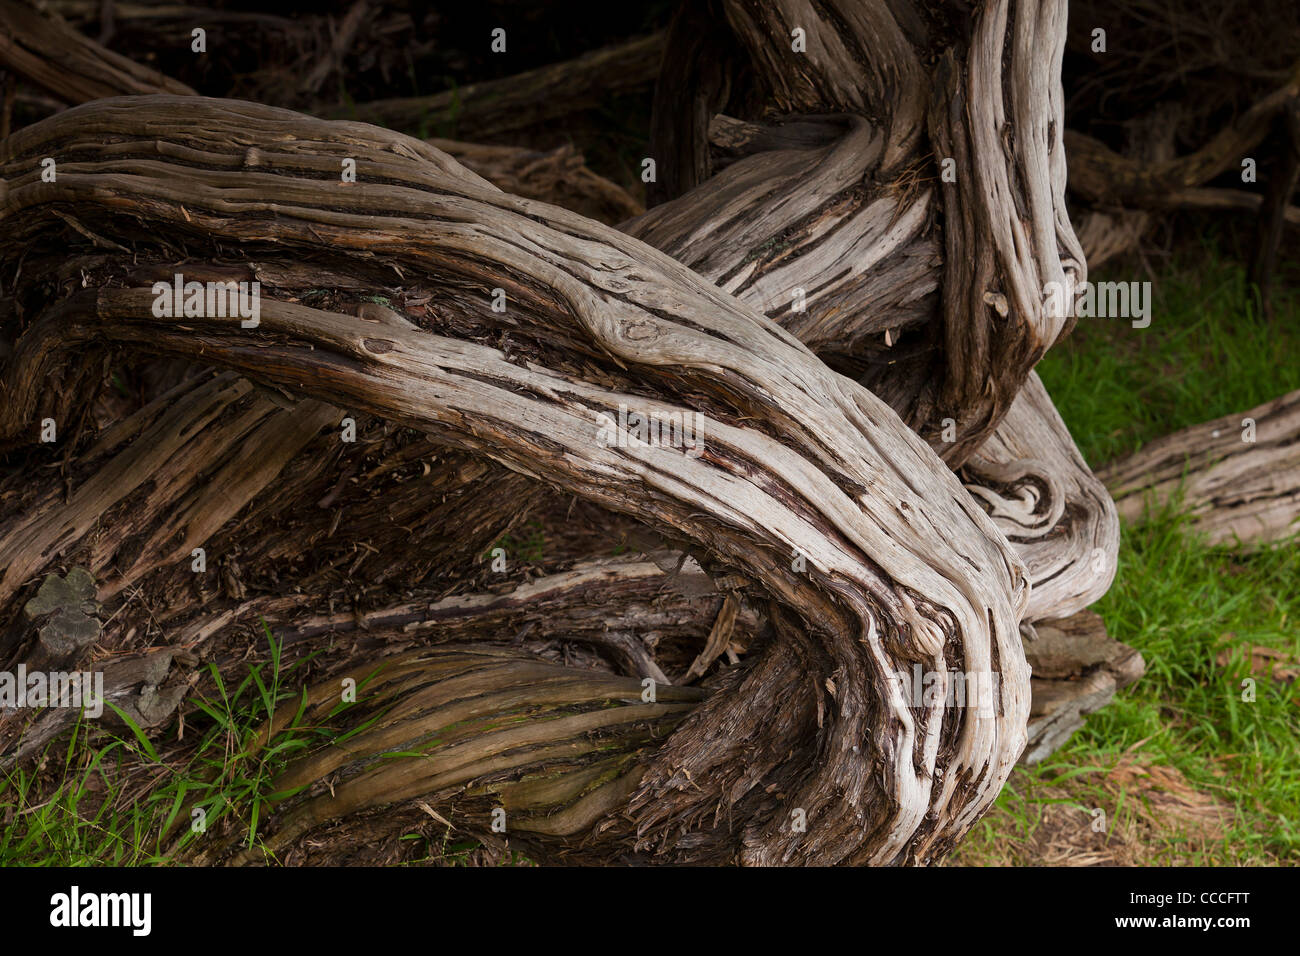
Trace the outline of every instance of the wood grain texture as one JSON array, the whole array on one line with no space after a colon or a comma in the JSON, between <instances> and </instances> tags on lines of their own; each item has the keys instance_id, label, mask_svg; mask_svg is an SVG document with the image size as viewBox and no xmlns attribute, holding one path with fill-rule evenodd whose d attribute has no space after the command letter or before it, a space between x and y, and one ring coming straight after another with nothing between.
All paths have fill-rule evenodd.
<instances>
[{"instance_id":1,"label":"wood grain texture","mask_svg":"<svg viewBox=\"0 0 1300 956\"><path fill-rule=\"evenodd\" d=\"M628 224L627 229L743 298L806 340L835 367L851 372L883 399L951 465L961 465L997 427L1036 362L1069 326L1073 306L1056 316L1045 307L1048 284L1086 281L1086 265L1066 209L1060 60L1065 46L1065 2L991 3L972 14L968 43L941 47L933 39L951 28L941 12L900 3L735 2L722 4L737 43L747 52L768 113L761 124L743 116L710 128L728 162L701 156L699 103L679 123L680 142L691 143L692 183L710 167L718 173ZM690 62L695 39L671 35L665 63ZM797 27L806 34L807 51L793 51L790 33ZM957 440L941 440L946 418L955 422Z\"/></svg>"},{"instance_id":2,"label":"wood grain texture","mask_svg":"<svg viewBox=\"0 0 1300 956\"><path fill-rule=\"evenodd\" d=\"M1103 620L1093 611L1084 611L1065 618L1022 625L1026 654L1032 668L1033 701L1028 729L1029 741L1021 761L1031 765L1040 762L1065 743L1074 732L1083 726L1085 717L1109 703L1117 691L1139 679L1145 671L1145 663L1140 652L1108 637Z\"/></svg>"},{"instance_id":3,"label":"wood grain texture","mask_svg":"<svg viewBox=\"0 0 1300 956\"><path fill-rule=\"evenodd\" d=\"M1140 521L1149 507L1161 508L1175 499L1192 520L1192 527L1213 544L1233 544L1239 541L1248 548L1286 539L1300 530L1300 391L1294 391L1252 409L1189 427L1153 441L1134 454L1101 468L1098 475L1114 496L1120 516L1129 521ZM1252 435L1246 420L1253 421L1253 441L1246 440Z\"/></svg>"},{"instance_id":4,"label":"wood grain texture","mask_svg":"<svg viewBox=\"0 0 1300 956\"><path fill-rule=\"evenodd\" d=\"M158 97L99 101L22 130L3 144L0 259L7 273L18 256L131 244L131 275L113 262L56 292L20 279L16 294L25 314L0 375L5 391L0 433L10 442L32 439L31 423L52 403L47 384L91 344L200 359L238 371L250 380L404 424L616 512L631 514L744 574L770 601L775 637L726 688L698 706L658 751L629 805L637 844L669 858L811 863L924 861L942 853L990 803L1023 747L1029 684L1017 630L1027 593L1023 567L1005 540L931 449L865 388L831 371L787 332L661 253L623 234L551 206L503 194L428 145L386 131L229 101ZM147 263L171 263L181 247L196 269L231 248L253 264L284 251L369 283L393 275L437 305L417 323L389 309L363 317L263 297L258 329L217 317L155 317ZM890 692L893 674L912 665L1000 674L1002 710L993 718L909 705ZM707 451L698 458L636 441L608 447L599 438L602 414L616 413L620 403L656 417L700 413ZM56 183L41 183L37 159L52 153L66 158ZM808 813L808 833L791 833L787 821L796 806ZM356 158L358 183L339 182L340 159ZM490 309L493 287L507 290L507 313ZM806 571L792 570L792 548L807 556Z\"/></svg>"},{"instance_id":5,"label":"wood grain texture","mask_svg":"<svg viewBox=\"0 0 1300 956\"><path fill-rule=\"evenodd\" d=\"M0 64L73 105L99 98L123 95L156 93L189 94L194 92L188 86L105 48L82 34L52 12L40 12L17 0L0 0Z\"/></svg>"},{"instance_id":6,"label":"wood grain texture","mask_svg":"<svg viewBox=\"0 0 1300 956\"><path fill-rule=\"evenodd\" d=\"M594 172L586 165L582 156L569 143L545 152L517 147L484 145L435 138L428 140L429 144L453 157L503 191L528 198L539 199L611 225L633 218L645 210L640 203L623 188Z\"/></svg>"},{"instance_id":7,"label":"wood grain texture","mask_svg":"<svg viewBox=\"0 0 1300 956\"><path fill-rule=\"evenodd\" d=\"M1032 372L1001 425L963 469L967 489L981 501L1026 564L1033 587L1025 620L1070 617L1101 598L1109 589L1117 569L1120 535L1118 514L1108 491L1084 461L1037 374Z\"/></svg>"}]
</instances>

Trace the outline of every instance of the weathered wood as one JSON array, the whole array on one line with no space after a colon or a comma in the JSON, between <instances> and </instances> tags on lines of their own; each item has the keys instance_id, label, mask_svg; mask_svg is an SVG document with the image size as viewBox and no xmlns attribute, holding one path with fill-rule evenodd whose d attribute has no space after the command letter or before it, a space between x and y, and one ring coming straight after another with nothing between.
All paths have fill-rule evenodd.
<instances>
[{"instance_id":1,"label":"weathered wood","mask_svg":"<svg viewBox=\"0 0 1300 956\"><path fill-rule=\"evenodd\" d=\"M434 95L377 100L334 111L332 115L397 128L415 128L426 122L434 132L442 126L454 127L455 137L474 139L486 138L544 123L600 103L605 97L649 88L657 72L664 47L664 34L659 33L591 52L573 60L549 65L500 80L483 81Z\"/></svg>"},{"instance_id":2,"label":"weathered wood","mask_svg":"<svg viewBox=\"0 0 1300 956\"><path fill-rule=\"evenodd\" d=\"M884 366L899 353L891 345L934 318L940 259L938 242L927 233L933 194L924 188L901 204L896 189L880 184L864 187L880 161L883 144L880 134L859 117L837 117L789 124L798 130L784 136L785 126L751 128L745 153L686 196L658 206L621 228L664 251L771 317L829 362L844 369Z\"/></svg>"},{"instance_id":3,"label":"weathered wood","mask_svg":"<svg viewBox=\"0 0 1300 956\"><path fill-rule=\"evenodd\" d=\"M928 51L908 31L928 15L905 5L834 2L817 6L798 0L756 6L736 1L723 4L730 25L755 66L756 82L779 112L828 114L812 144L768 136L769 150L751 151L685 195L653 208L627 228L793 329L797 324L822 353L861 353L867 335L880 340L854 371L953 466L962 464L998 425L1034 364L1065 330L1073 308L1049 315L1047 285L1085 282L1086 268L1065 207L1062 97L1058 80L1066 13L1064 2L993 3L973 15L969 50ZM915 156L926 131L944 175ZM681 120L686 141L697 143L697 108ZM791 24L806 30L807 52L791 51ZM690 41L683 37L666 61L691 60ZM940 59L927 91L921 57ZM957 441L941 440L946 418L955 422ZM1009 121L1020 131L1009 147L1005 133ZM799 314L800 302L817 311L805 321ZM758 145L764 136L739 136ZM941 302L924 301L938 289Z\"/></svg>"},{"instance_id":4,"label":"weathered wood","mask_svg":"<svg viewBox=\"0 0 1300 956\"><path fill-rule=\"evenodd\" d=\"M1144 674L1145 662L1138 651L1108 637L1103 620L1093 611L1082 611L1067 618L1022 625L1026 655L1032 669L1033 698L1028 728L1029 742L1021 759L1024 764L1038 763L1055 751L1077 730L1084 726L1084 717L1109 703L1117 690L1134 682Z\"/></svg>"},{"instance_id":5,"label":"weathered wood","mask_svg":"<svg viewBox=\"0 0 1300 956\"><path fill-rule=\"evenodd\" d=\"M1148 212L1141 210L1117 210L1108 212L1092 211L1082 214L1077 232L1080 243L1091 267L1096 270L1106 263L1138 248L1143 236L1151 226L1152 218Z\"/></svg>"},{"instance_id":6,"label":"weathered wood","mask_svg":"<svg viewBox=\"0 0 1300 956\"><path fill-rule=\"evenodd\" d=\"M1037 375L1031 373L1006 418L961 472L969 489L984 505L1028 567L1033 587L1025 620L1065 617L1081 611L1106 593L1116 572L1119 539L1118 515L1108 493L1084 462ZM767 181L806 183L810 177L832 176L840 155L859 157L860 146L826 148L844 128L843 121L812 118L768 127L719 116L713 118L711 137L714 146L726 145L722 170L747 157L784 149L796 163L791 170L767 169ZM840 309L818 310L814 304L803 314L761 299L754 286L745 284L740 298L756 302L821 356L860 354L866 335L854 332ZM674 240L674 228L687 233L694 218L682 203L671 215L663 213L627 224L624 228L667 249ZM1162 154L1171 146L1166 135L1151 135L1143 138L1144 155ZM714 250L727 250L745 239L726 235L715 240ZM697 271L721 281L708 257L695 264ZM857 314L863 322L892 320L863 308ZM863 274L878 283L887 270L873 267ZM675 255L689 254L692 243L670 246ZM568 206L562 197L554 192L537 197ZM725 190L731 178L721 174L711 185ZM1110 252L1089 250L1088 257L1109 258ZM765 179L761 172L752 178L755 187ZM1081 234L1081 243L1087 248L1090 240Z\"/></svg>"},{"instance_id":7,"label":"weathered wood","mask_svg":"<svg viewBox=\"0 0 1300 956\"><path fill-rule=\"evenodd\" d=\"M427 140L429 144L446 153L505 192L557 205L612 226L638 215L645 210L625 189L590 170L579 153L567 144L546 152L508 146L491 146L436 138Z\"/></svg>"},{"instance_id":8,"label":"weathered wood","mask_svg":"<svg viewBox=\"0 0 1300 956\"><path fill-rule=\"evenodd\" d=\"M637 852L685 862L896 862L935 859L977 818L1015 758L1026 705L1014 621L1083 604L1103 585L1084 571L1080 548L1106 538L1107 506L1043 393L1019 423L1011 397L1069 317L1044 314L1042 282L1085 274L1063 207L1058 77L1062 3L996 4L976 14L971 49L927 50L919 15L898 5L790 4L777 11L725 3L732 28L757 69L742 97L766 99L778 109L842 115L722 125L720 175L645 219L658 244L706 275L702 280L644 246L543 204L503 195L435 149L355 124L324 124L247 105L155 101L156 123L112 103L4 146L0 212L17 234L0 242L0 265L30 245L13 313L0 312L0 336L14 340L0 375L14 402L0 417L0 437L25 445L34 417L85 418L86 398L48 387L54 373L93 378L72 351L87 342L217 363L260 383L427 431L432 440L649 524L728 583L725 597L673 605L674 621L698 639L681 672L693 678L731 649L737 613L763 635L742 662L714 677L713 691L657 749L636 735L612 779L598 761L547 779L544 768L566 745L545 726L594 719L569 711L530 715L521 741L555 744L514 798L541 810L530 828L563 839L601 823L591 857ZM636 624L654 619L644 604L585 620L586 603L616 602L658 576L645 564L557 615L557 600L587 569L518 588L510 597L420 594L382 609L296 613L283 596L243 600L242 586L182 625L186 640L204 640L255 611L299 628L292 640L349 631L372 656L394 632L474 639L474 651L529 628L518 666L536 665L536 631L571 622L564 660L576 638L600 651L582 666L664 676ZM276 823L280 850L324 821L405 795L482 796L519 768L489 724L512 710L492 708L463 744L477 756L436 771L379 766L337 803L316 794ZM173 271L221 275L236 245L246 261L236 272L265 282L261 329L206 317L150 317L148 285ZM997 671L1004 710L993 721L891 696L895 673L917 664L937 670ZM707 431L701 458L649 444L602 448L599 425L621 405L658 417L699 413ZM815 360L790 334L868 383L956 465L996 429L977 487L991 522L888 408ZM712 167L700 128L726 98L732 63L690 112L691 136L674 145L693 166L673 189L692 185ZM289 494L235 508L192 540L236 541L294 504ZM29 172L33 155L77 144L77 160L49 190ZM914 162L926 133L957 161L958 181L933 187L934 170ZM807 281L814 315L763 300L788 280ZM65 269L56 288L34 286L29 276L70 248L87 268ZM810 24L809 56L790 71L786 17ZM285 562L288 538L259 549L245 537L240 561ZM392 562L360 555L351 568L372 584L391 577ZM1030 606L1017 549L1046 588ZM353 539L379 509L333 521ZM368 760L393 741L367 736L357 757ZM665 720L659 711L610 717L614 724ZM358 183L338 180L340 159L357 160ZM787 826L792 806L808 814L807 835ZM960 423L957 443L938 438L944 417ZM163 557L164 536L153 537L141 556ZM487 306L495 288L508 296L505 314ZM939 61L928 97L921 64ZM362 295L390 305L355 308ZM300 780L328 772L309 762Z\"/></svg>"},{"instance_id":9,"label":"weathered wood","mask_svg":"<svg viewBox=\"0 0 1300 956\"><path fill-rule=\"evenodd\" d=\"M670 572L648 561L623 558L593 562L527 583L505 593L456 595L432 602L420 598L360 615L341 613L296 620L282 635L281 652L292 658L297 644L309 645L325 633L350 644L350 655L325 654L332 663L309 693L308 721L341 733L376 718L378 722L342 745L322 747L289 769L273 790L292 790L330 777L335 787L315 787L310 811L290 813L269 845L282 850L307 832L344 814L394 803L391 781L400 778L414 795L437 794L445 785L439 748L449 741L444 729L454 723L453 740L477 739L473 747L503 754L519 745L498 746L461 722L480 717L488 728L580 714L595 704L634 703L696 703L708 695L705 690L674 685L651 663L641 636L653 638L657 658L667 643L700 644L708 619L700 610L718 606L717 593L686 595L675 586ZM599 736L599 747L591 747L583 729L582 747L567 750L555 735L545 735L546 748L520 761L476 765L454 784L459 812L475 809L457 825L468 832L490 839L492 802L483 803L483 794L499 794L495 804L509 810L509 830L567 835L585 827L594 789L609 781L611 766L622 767L624 777L650 756L654 735L664 736L691 708L652 707L626 713L645 734ZM595 644L617 661L621 677L573 666L568 655L537 653L549 640ZM493 672L470 678L463 669L444 675L424 662L471 659L489 664ZM356 681L364 707L355 711L340 710L340 688L348 677ZM260 735L262 745L299 710L296 697ZM206 841L194 848L202 860L219 859L224 851ZM426 751L432 758L377 758L387 751ZM754 632L754 615L742 611L739 629ZM392 655L405 645L420 646L420 650ZM654 691L646 691L645 677L655 680Z\"/></svg>"},{"instance_id":10,"label":"weathered wood","mask_svg":"<svg viewBox=\"0 0 1300 956\"><path fill-rule=\"evenodd\" d=\"M1120 537L1118 516L1108 491L1084 461L1037 374L1032 372L1002 424L962 470L967 489L978 498L1025 563L1033 586L1024 620L1069 617L1106 594L1116 573Z\"/></svg>"},{"instance_id":11,"label":"weathered wood","mask_svg":"<svg viewBox=\"0 0 1300 956\"><path fill-rule=\"evenodd\" d=\"M320 748L295 761L272 784L273 792L288 800L264 846L273 853L282 851L316 827L340 816L414 798L459 795L458 809L472 831L490 832L491 810L501 808L508 832L536 833L556 838L579 834L627 802L656 746L706 694L695 688L660 687L655 702L644 702L641 681L540 663L516 652L453 645L397 657L353 671L360 704L342 715L354 731L344 744ZM305 719L323 724L339 709L339 682L331 679L309 691ZM179 845L196 842L194 862L212 862L225 852L224 844L183 834ZM298 712L299 701L281 711L261 734L263 742ZM237 863L261 862L264 850L241 852Z\"/></svg>"},{"instance_id":12,"label":"weathered wood","mask_svg":"<svg viewBox=\"0 0 1300 956\"><path fill-rule=\"evenodd\" d=\"M1026 596L1023 569L1005 541L931 450L870 392L831 371L777 326L646 245L559 209L502 194L425 144L373 128L316 121L284 111L196 98L99 101L22 130L4 143L1 264L57 243L84 248L93 242L56 213L58 203L75 202L79 224L102 241L134 244L133 261L172 263L171 245L181 243L197 268L223 244L310 250L327 269L372 278L397 270L407 288L441 307L416 323L390 309L368 318L264 298L256 330L228 318L155 316L149 285L125 284L107 267L32 316L0 373L10 399L0 414L0 433L16 437L29 428L51 366L69 361L84 342L201 359L240 371L250 379L397 421L693 542L717 564L738 570L771 599L774 638L720 691L698 706L657 751L629 806L639 843L670 858L757 862L920 862L944 851L992 800L1023 746L1028 684L1016 625ZM1002 709L992 718L909 704L889 693L893 674L915 662L937 671L999 672ZM605 444L601 429L622 403L660 420L700 413L706 450L699 458L637 440ZM78 142L78 162L54 183L40 183L36 160ZM808 814L808 833L791 832L787 821L796 806ZM356 159L358 183L338 182L343 157ZM35 308L40 298L24 275L17 294ZM494 286L507 292L508 312L490 309Z\"/></svg>"},{"instance_id":13,"label":"weathered wood","mask_svg":"<svg viewBox=\"0 0 1300 956\"><path fill-rule=\"evenodd\" d=\"M142 730L160 729L172 716L189 690L198 660L184 649L160 647L116 656L79 669L81 674L91 675L89 694L99 694L93 679L102 678L102 698L93 701L83 694L82 703L89 709L102 708L102 713L90 716L106 725L125 729L127 725L112 708L117 707ZM81 709L58 707L20 713L17 719L7 713L0 721L0 752L6 765L40 754L47 744L83 717ZM50 666L34 658L28 664L29 671Z\"/></svg>"},{"instance_id":14,"label":"weathered wood","mask_svg":"<svg viewBox=\"0 0 1300 956\"><path fill-rule=\"evenodd\" d=\"M41 13L18 0L0 0L0 64L73 105L104 97L154 93L187 94L194 92L188 86L109 50L80 33L55 14L48 12Z\"/></svg>"},{"instance_id":15,"label":"weathered wood","mask_svg":"<svg viewBox=\"0 0 1300 956\"><path fill-rule=\"evenodd\" d=\"M203 383L169 407L152 407L140 416L154 419L150 426L128 425L141 431L127 453L114 457L77 489L64 508L48 506L62 495L55 490L30 503L28 513L0 526L0 553L7 557L0 581L0 603L8 601L30 576L95 528L106 514L113 514L114 533L97 541L87 562L91 574L113 566L112 578L100 588L100 599L107 599L164 562L184 559L271 481L316 432L339 416L337 410L314 401L287 410L254 393L251 384L228 374ZM116 507L140 487L147 486L146 505L123 510ZM194 472L210 475L205 487L194 487ZM216 418L228 409L238 412L214 424Z\"/></svg>"},{"instance_id":16,"label":"weathered wood","mask_svg":"<svg viewBox=\"0 0 1300 956\"><path fill-rule=\"evenodd\" d=\"M1114 496L1119 515L1127 521L1139 521L1150 506L1162 507L1174 499L1191 518L1191 526L1212 544L1241 543L1249 548L1284 539L1300 531L1300 391L1295 391L1244 412L1195 425L1153 441L1134 454L1104 467L1097 474Z\"/></svg>"},{"instance_id":17,"label":"weathered wood","mask_svg":"<svg viewBox=\"0 0 1300 956\"><path fill-rule=\"evenodd\" d=\"M714 0L686 0L678 5L668 30L655 84L650 133L650 153L657 165L657 175L646 187L648 206L653 206L686 193L709 178L712 172L709 148L710 123L731 95L732 75L741 69L742 54L728 29L721 29L722 13Z\"/></svg>"}]
</instances>

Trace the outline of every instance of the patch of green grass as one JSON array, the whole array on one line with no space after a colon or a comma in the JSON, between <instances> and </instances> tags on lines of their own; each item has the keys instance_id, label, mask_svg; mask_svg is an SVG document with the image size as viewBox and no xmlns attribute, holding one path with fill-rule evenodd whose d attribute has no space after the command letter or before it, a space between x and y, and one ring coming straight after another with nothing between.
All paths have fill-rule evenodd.
<instances>
[{"instance_id":1,"label":"patch of green grass","mask_svg":"<svg viewBox=\"0 0 1300 956\"><path fill-rule=\"evenodd\" d=\"M1136 330L1126 318L1080 318L1073 332L1044 356L1037 369L1089 465L1096 466L1136 450L1143 444L1182 427L1245 410L1300 387L1300 287L1280 285L1273 292L1273 320L1261 316L1240 265L1212 254L1185 252L1153 279L1150 327ZM1146 281L1149 277L1133 269L1111 269L1093 281Z\"/></svg>"},{"instance_id":2,"label":"patch of green grass","mask_svg":"<svg viewBox=\"0 0 1300 956\"><path fill-rule=\"evenodd\" d=\"M366 725L340 735L330 729L303 724L305 693L293 680L309 657L285 667L278 642L262 622L270 652L269 662L251 665L239 686L227 687L214 665L209 667L216 694L191 701L209 720L191 757L179 767L160 756L151 740L125 713L109 704L126 725L126 734L79 723L61 754L61 744L52 744L39 765L62 765L62 779L49 781L37 770L20 766L0 774L0 807L8 808L0 827L0 865L126 865L168 862L175 838L183 848L201 839L221 821L231 817L249 847L257 846L259 824L270 807L289 794L272 793L272 782L294 756L327 741L341 741ZM296 698L300 703L284 727L265 743L259 734L271 714ZM331 717L352 704L340 702L331 713Z\"/></svg>"},{"instance_id":3,"label":"patch of green grass","mask_svg":"<svg viewBox=\"0 0 1300 956\"><path fill-rule=\"evenodd\" d=\"M1263 646L1300 660L1300 542L1294 539L1253 554L1209 546L1193 532L1172 505L1138 525L1124 527L1115 584L1097 606L1111 636L1141 651L1147 674L1096 714L1063 748L1038 767L1018 772L958 855L963 863L1000 858L995 847L1009 828L1028 838L1043 818L1043 804L1060 801L1063 790L1086 812L1089 800L1106 801L1081 775L1111 767L1127 753L1144 764L1174 767L1193 788L1218 800L1228 812L1222 836L1210 846L1190 847L1173 830L1152 834L1143 861L1226 865L1300 859L1300 682L1250 668L1250 648ZM1181 427L1250 408L1300 386L1300 293L1295 286L1276 288L1272 322L1256 309L1240 265L1211 256L1177 259L1155 279L1151 327L1134 330L1126 319L1085 319L1038 366L1043 380L1087 460L1096 466ZM1254 700L1248 697L1247 677L1254 681ZM1131 280L1113 270L1107 279Z\"/></svg>"},{"instance_id":4,"label":"patch of green grass","mask_svg":"<svg viewBox=\"0 0 1300 956\"><path fill-rule=\"evenodd\" d=\"M20 766L5 772L0 782L0 804L6 812L0 828L0 866L27 865L131 865L157 862L157 856L146 846L150 842L149 819L134 808L116 809L113 798L122 788L104 784L111 776L115 753L126 744L116 739L101 748L86 744L86 728L80 721L64 747L55 745L47 749L46 760L63 764L61 777L52 783L41 779L40 770Z\"/></svg>"},{"instance_id":5,"label":"patch of green grass","mask_svg":"<svg viewBox=\"0 0 1300 956\"><path fill-rule=\"evenodd\" d=\"M503 549L508 557L537 565L544 561L546 536L544 527L539 520L533 519L524 524L516 536L509 534L504 535L490 546L481 557L484 561L492 560L493 552L498 548Z\"/></svg>"},{"instance_id":6,"label":"patch of green grass","mask_svg":"<svg viewBox=\"0 0 1300 956\"><path fill-rule=\"evenodd\" d=\"M1113 637L1142 651L1147 669L1143 678L1094 715L1059 758L1098 763L1139 747L1145 761L1175 766L1192 785L1234 808L1234 817L1217 863L1232 864L1262 856L1297 857L1300 846L1300 761L1296 760L1300 726L1300 682L1250 670L1250 648L1268 647L1300 661L1300 549L1294 540L1251 555L1206 546L1188 531L1186 519L1167 509L1139 527L1125 527L1115 585L1096 607Z\"/></svg>"}]
</instances>

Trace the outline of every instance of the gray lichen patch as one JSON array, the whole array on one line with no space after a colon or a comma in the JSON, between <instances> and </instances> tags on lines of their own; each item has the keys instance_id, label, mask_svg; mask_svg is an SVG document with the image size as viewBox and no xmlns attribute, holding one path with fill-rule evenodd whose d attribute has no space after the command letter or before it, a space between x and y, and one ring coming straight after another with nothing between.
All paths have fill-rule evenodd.
<instances>
[{"instance_id":1,"label":"gray lichen patch","mask_svg":"<svg viewBox=\"0 0 1300 956\"><path fill-rule=\"evenodd\" d=\"M95 599L97 591L94 579L88 571L73 567L63 578L54 573L47 575L36 594L24 607L24 613L28 621L34 623L47 618L39 632L39 641L46 652L56 660L74 656L97 639L102 627L96 616L100 606Z\"/></svg>"}]
</instances>

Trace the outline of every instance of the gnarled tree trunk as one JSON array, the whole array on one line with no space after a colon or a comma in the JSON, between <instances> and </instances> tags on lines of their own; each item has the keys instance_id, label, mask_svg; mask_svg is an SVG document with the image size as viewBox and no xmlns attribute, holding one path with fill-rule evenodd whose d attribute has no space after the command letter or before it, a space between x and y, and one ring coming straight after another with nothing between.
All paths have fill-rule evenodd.
<instances>
[{"instance_id":1,"label":"gnarled tree trunk","mask_svg":"<svg viewBox=\"0 0 1300 956\"><path fill-rule=\"evenodd\" d=\"M162 727L201 659L238 666L231 624L263 618L297 656L331 635L310 700L316 717L329 717L342 674L367 683L362 705L337 719L357 733L286 768L265 845L284 859L316 859L326 821L367 819L371 838L403 823L366 814L417 799L457 803L466 830L488 839L495 807L540 860L909 864L939 859L991 803L1024 748L1030 701L1021 620L1068 615L1103 593L1114 570L1115 516L1030 370L1071 321L1045 308L1046 286L1087 277L1065 209L1059 60L1064 41L1064 2L991 2L966 21L955 6L738 1L691 6L668 35L654 126L666 200L618 230L548 204L503 193L433 146L382 129L233 101L162 95L96 101L15 133L0 146L0 275L14 276L0 321L0 442L10 465L0 496L4 656L114 661L113 692L144 727ZM503 592L481 556L531 512L564 516L568 567ZM177 273L188 283L260 282L260 320L158 306ZM145 367L171 390L104 429L103 360ZM175 840L193 860L253 860L216 834ZM959 674L997 692L978 706L944 706ZM58 716L41 718L9 753L22 756L62 729ZM615 531L650 560L608 558ZM683 88L700 94L675 127L670 97ZM937 676L938 696L913 694L913 673ZM66 487L33 490L27 477L42 467ZM688 25L712 22L722 58ZM215 571L196 577L189 556L201 546ZM674 424L664 441L646 440L645 422ZM87 572L97 583L95 607L75 589ZM357 425L358 448L339 442L344 417Z\"/></svg>"}]
</instances>

